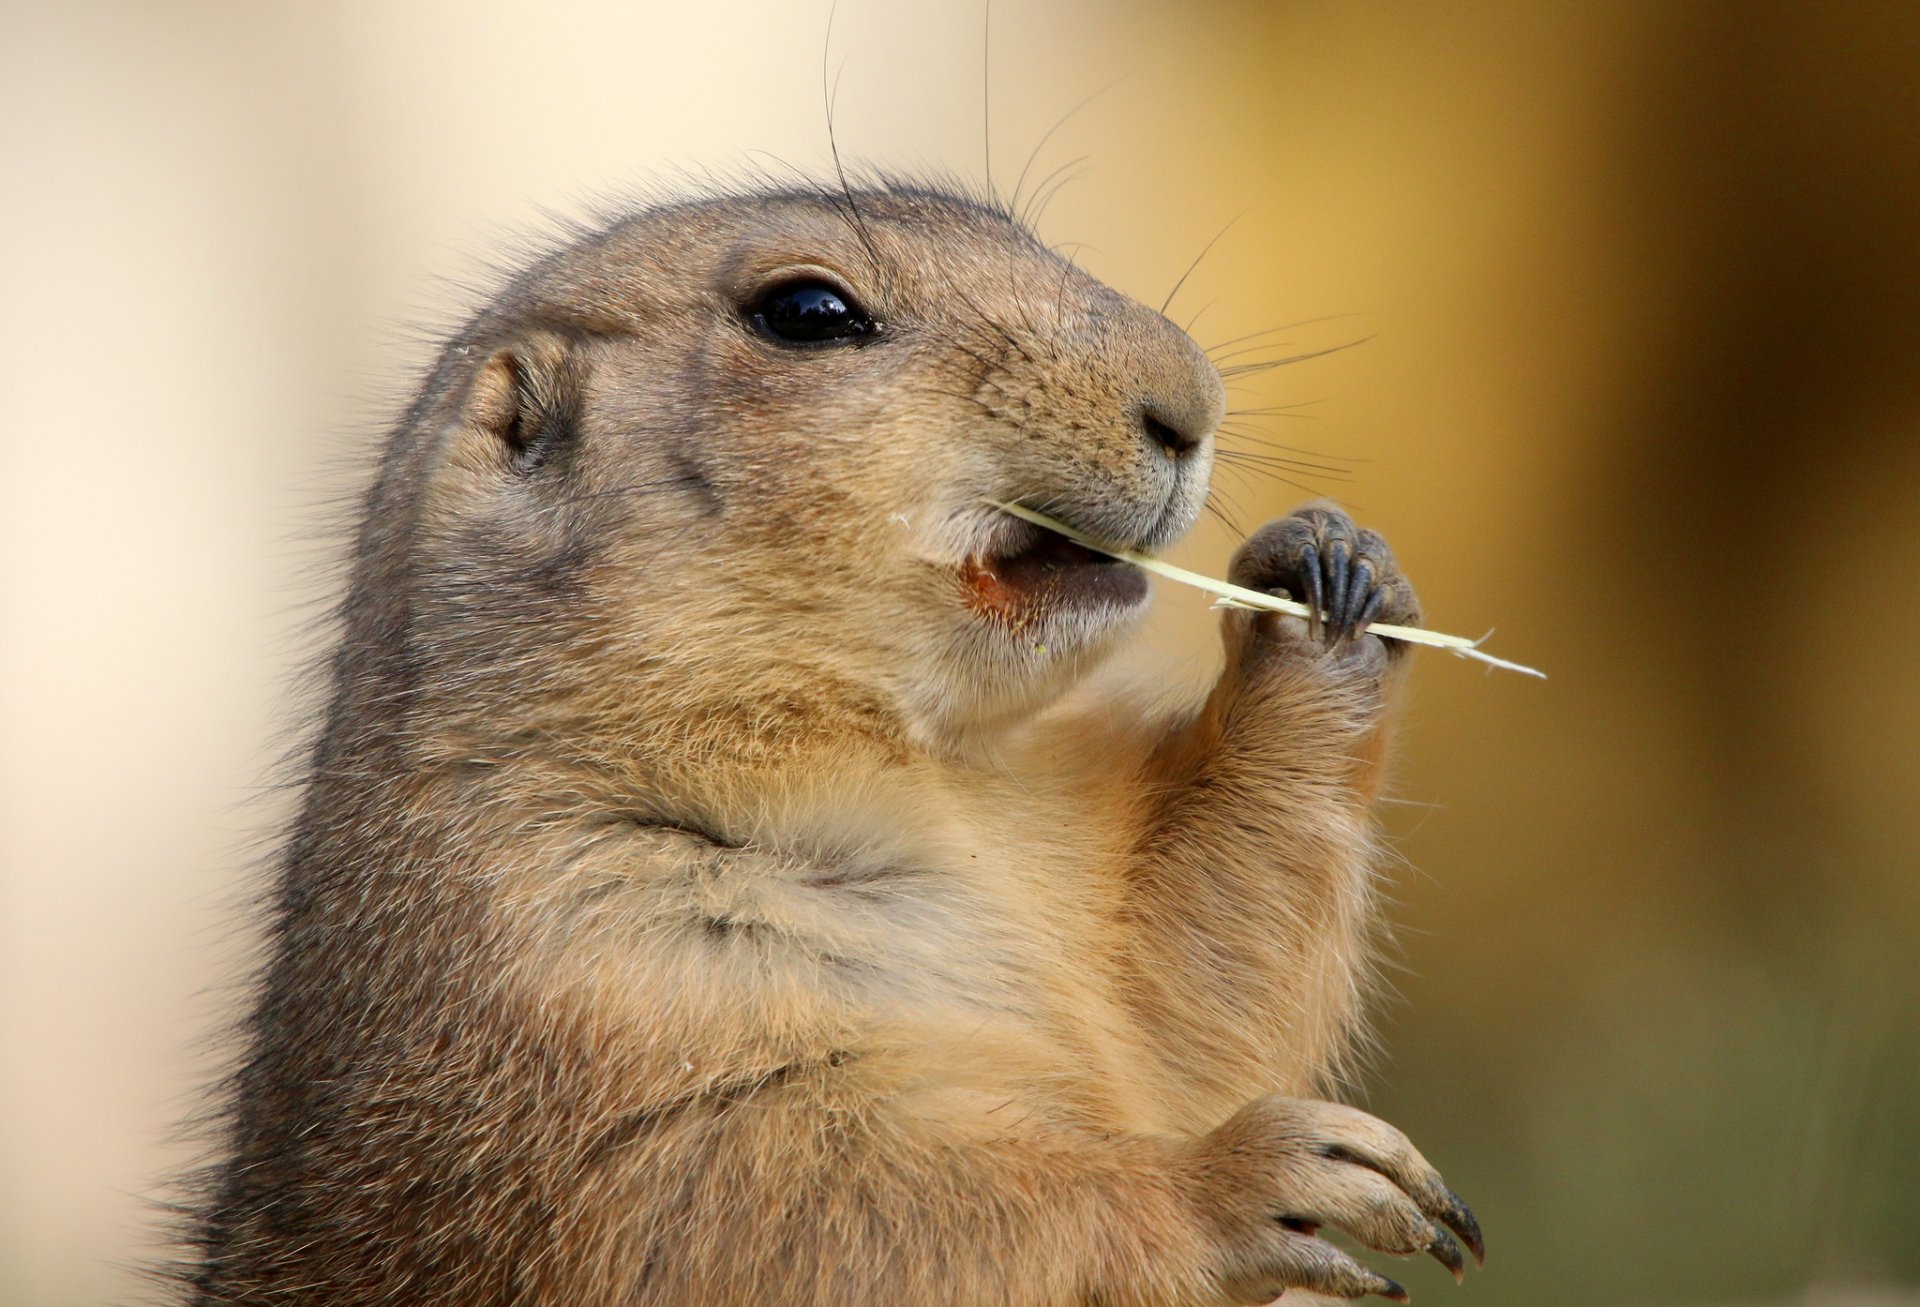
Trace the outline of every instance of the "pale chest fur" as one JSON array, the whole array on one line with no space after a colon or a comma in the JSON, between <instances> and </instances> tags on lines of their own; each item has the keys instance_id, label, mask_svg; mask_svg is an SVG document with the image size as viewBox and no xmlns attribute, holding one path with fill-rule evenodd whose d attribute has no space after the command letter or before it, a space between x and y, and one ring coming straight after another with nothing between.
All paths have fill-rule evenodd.
<instances>
[{"instance_id":1,"label":"pale chest fur","mask_svg":"<svg viewBox=\"0 0 1920 1307\"><path fill-rule=\"evenodd\" d=\"M784 1046L768 1056L855 1055L891 1065L901 1092L916 1092L922 1071L959 1113L1040 1110L1099 1128L1154 1131L1172 1128L1170 1095L1126 1005L1121 985L1131 950L1107 835L1068 819L1030 790L1004 777L986 784L864 787L865 793L816 794L760 828L772 834L733 850L672 829L643 828L626 836L632 852L613 898L625 923L614 936L599 927L577 939L579 948L599 953L649 1037L663 1040L673 1071L678 1047L726 1058L731 1030L745 1043ZM706 1079L702 1058L688 1051L697 1078Z\"/></svg>"}]
</instances>

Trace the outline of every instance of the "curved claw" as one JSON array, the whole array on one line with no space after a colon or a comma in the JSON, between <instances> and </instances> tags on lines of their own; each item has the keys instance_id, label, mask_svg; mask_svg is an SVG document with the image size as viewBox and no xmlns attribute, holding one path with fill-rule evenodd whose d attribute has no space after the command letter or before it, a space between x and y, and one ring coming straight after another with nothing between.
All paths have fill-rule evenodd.
<instances>
[{"instance_id":1,"label":"curved claw","mask_svg":"<svg viewBox=\"0 0 1920 1307\"><path fill-rule=\"evenodd\" d=\"M1326 580L1328 617L1331 629L1337 634L1346 628L1349 574L1349 548L1346 541L1336 538L1326 543L1327 570Z\"/></svg>"},{"instance_id":2,"label":"curved claw","mask_svg":"<svg viewBox=\"0 0 1920 1307\"><path fill-rule=\"evenodd\" d=\"M1309 627L1312 638L1319 639L1323 629L1325 601L1319 553L1311 543L1303 547L1300 558L1299 573L1305 593L1304 601L1310 609Z\"/></svg>"},{"instance_id":3,"label":"curved claw","mask_svg":"<svg viewBox=\"0 0 1920 1307\"><path fill-rule=\"evenodd\" d=\"M1353 621L1353 637L1357 638L1364 633L1380 613L1384 604L1386 593L1384 589L1374 589L1368 595Z\"/></svg>"},{"instance_id":4,"label":"curved claw","mask_svg":"<svg viewBox=\"0 0 1920 1307\"><path fill-rule=\"evenodd\" d=\"M1288 1231L1286 1245L1279 1258L1279 1273L1288 1286L1329 1297L1349 1300L1374 1295L1402 1302L1410 1300L1403 1287L1324 1240L1304 1232L1303 1227L1318 1228L1310 1222L1296 1222L1283 1219L1278 1223Z\"/></svg>"},{"instance_id":5,"label":"curved claw","mask_svg":"<svg viewBox=\"0 0 1920 1307\"><path fill-rule=\"evenodd\" d=\"M1465 1256L1458 1242L1443 1230L1435 1229L1433 1241L1428 1245L1426 1251L1448 1269L1457 1283L1463 1282L1465 1273Z\"/></svg>"},{"instance_id":6,"label":"curved claw","mask_svg":"<svg viewBox=\"0 0 1920 1307\"><path fill-rule=\"evenodd\" d=\"M1366 557L1356 557L1353 561L1345 605L1347 625L1342 634L1343 640L1357 639L1364 627L1362 616L1369 602L1377 594L1374 564Z\"/></svg>"},{"instance_id":7,"label":"curved claw","mask_svg":"<svg viewBox=\"0 0 1920 1307\"><path fill-rule=\"evenodd\" d=\"M1466 1245L1473 1255L1477 1266L1485 1264L1485 1243L1479 1224L1471 1211L1463 1201L1449 1189L1443 1189L1446 1209L1439 1214L1440 1218Z\"/></svg>"},{"instance_id":8,"label":"curved claw","mask_svg":"<svg viewBox=\"0 0 1920 1307\"><path fill-rule=\"evenodd\" d=\"M1485 1255L1484 1237L1476 1218L1466 1204L1430 1170L1424 1178L1396 1167L1388 1160L1346 1143L1336 1143L1321 1147L1322 1156L1363 1167L1385 1176L1401 1187L1423 1214L1452 1231L1474 1256L1476 1265L1484 1265Z\"/></svg>"}]
</instances>

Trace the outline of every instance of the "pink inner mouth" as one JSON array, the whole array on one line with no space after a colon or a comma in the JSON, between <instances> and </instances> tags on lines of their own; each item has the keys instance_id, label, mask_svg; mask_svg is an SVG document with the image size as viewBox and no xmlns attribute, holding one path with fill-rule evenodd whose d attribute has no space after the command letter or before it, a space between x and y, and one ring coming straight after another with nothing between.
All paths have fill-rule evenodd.
<instances>
[{"instance_id":1,"label":"pink inner mouth","mask_svg":"<svg viewBox=\"0 0 1920 1307\"><path fill-rule=\"evenodd\" d=\"M967 606L978 615L997 620L1017 629L1067 607L1132 606L1146 599L1148 578L1141 569L1086 548L1051 532L1039 532L1031 543L1008 554L971 559L961 567L961 580L967 592Z\"/></svg>"}]
</instances>

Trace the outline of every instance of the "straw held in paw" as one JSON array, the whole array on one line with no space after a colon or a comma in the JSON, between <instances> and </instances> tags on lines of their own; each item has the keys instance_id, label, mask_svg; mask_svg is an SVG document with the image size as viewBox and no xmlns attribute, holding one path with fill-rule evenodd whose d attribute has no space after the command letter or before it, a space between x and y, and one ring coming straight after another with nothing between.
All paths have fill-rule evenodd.
<instances>
[{"instance_id":1,"label":"straw held in paw","mask_svg":"<svg viewBox=\"0 0 1920 1307\"><path fill-rule=\"evenodd\" d=\"M1233 607L1278 612L1304 618L1317 627L1331 618L1327 610L1226 582L1170 564L1156 557L1097 540L1041 512L1019 504L988 499L993 506L1027 522L1056 533L1081 546L1134 565L1169 580L1197 588L1216 596L1216 607ZM1545 679L1543 671L1485 653L1479 646L1487 637L1476 640L1407 626L1376 623L1364 625L1365 632L1398 641L1433 647L1495 667Z\"/></svg>"}]
</instances>

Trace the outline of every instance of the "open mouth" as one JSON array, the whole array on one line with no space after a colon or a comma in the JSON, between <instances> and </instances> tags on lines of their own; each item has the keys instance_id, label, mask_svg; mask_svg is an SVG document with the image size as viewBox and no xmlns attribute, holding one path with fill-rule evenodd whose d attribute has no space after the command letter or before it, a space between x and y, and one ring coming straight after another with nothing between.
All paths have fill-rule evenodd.
<instances>
[{"instance_id":1,"label":"open mouth","mask_svg":"<svg viewBox=\"0 0 1920 1307\"><path fill-rule=\"evenodd\" d=\"M960 574L971 610L1020 628L1062 610L1101 607L1126 608L1144 602L1148 592L1148 578L1142 569L1087 548L1050 531L1034 528L1023 530L1007 550L971 558L962 565Z\"/></svg>"}]
</instances>

